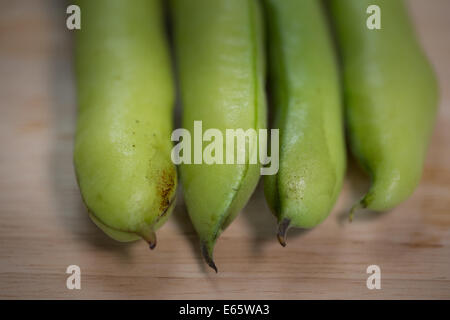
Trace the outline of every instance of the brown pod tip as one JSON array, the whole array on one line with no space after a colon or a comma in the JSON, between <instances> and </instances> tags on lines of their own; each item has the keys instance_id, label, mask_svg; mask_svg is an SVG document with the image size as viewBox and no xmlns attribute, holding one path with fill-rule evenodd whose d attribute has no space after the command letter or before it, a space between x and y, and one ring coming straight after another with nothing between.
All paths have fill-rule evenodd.
<instances>
[{"instance_id":1,"label":"brown pod tip","mask_svg":"<svg viewBox=\"0 0 450 320\"><path fill-rule=\"evenodd\" d=\"M153 250L156 246L157 242L156 233L151 229L147 230L145 231L147 232L143 232L139 235L148 243L150 249Z\"/></svg>"},{"instance_id":2,"label":"brown pod tip","mask_svg":"<svg viewBox=\"0 0 450 320\"><path fill-rule=\"evenodd\" d=\"M286 244L287 232L290 226L290 219L285 218L279 223L278 228L278 230L277 237L280 244L284 247L286 246Z\"/></svg>"},{"instance_id":3,"label":"brown pod tip","mask_svg":"<svg viewBox=\"0 0 450 320\"><path fill-rule=\"evenodd\" d=\"M217 273L218 273L218 270L213 260L212 255L209 250L207 244L204 242L202 242L201 245L201 249L202 255L206 263Z\"/></svg>"}]
</instances>

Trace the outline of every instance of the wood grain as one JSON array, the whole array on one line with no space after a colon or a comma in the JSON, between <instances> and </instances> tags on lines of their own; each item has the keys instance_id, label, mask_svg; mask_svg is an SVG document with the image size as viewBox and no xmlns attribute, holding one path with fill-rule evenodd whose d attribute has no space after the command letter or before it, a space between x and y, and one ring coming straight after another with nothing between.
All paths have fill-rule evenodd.
<instances>
[{"instance_id":1,"label":"wood grain","mask_svg":"<svg viewBox=\"0 0 450 320\"><path fill-rule=\"evenodd\" d=\"M121 244L109 239L90 221L81 202L72 167L72 149L76 109L72 63L71 32L65 28L65 7L63 1L21 1L1 1L0 22L0 96L1 100L0 137L0 298L70 298L180 299L211 298L259 299L350 298L374 299L387 298L407 299L450 298L450 63L449 19L450 4L449 0L410 1L411 11L423 44L437 71L441 88L441 106L422 181L412 197L396 209L384 214L360 213L352 224L346 223L346 211L352 203L367 187L367 179L351 161L342 195L329 218L315 230L291 232L286 249L279 246L275 237L275 221L267 208L260 186L244 210L219 240L215 253L219 274L215 274L204 265L199 254L197 239L180 197L174 215L158 233L158 248L151 253L144 242ZM80 265L82 273L82 290L66 290L66 267L72 264ZM382 290L366 289L366 267L373 264L380 265L382 273Z\"/></svg>"}]
</instances>

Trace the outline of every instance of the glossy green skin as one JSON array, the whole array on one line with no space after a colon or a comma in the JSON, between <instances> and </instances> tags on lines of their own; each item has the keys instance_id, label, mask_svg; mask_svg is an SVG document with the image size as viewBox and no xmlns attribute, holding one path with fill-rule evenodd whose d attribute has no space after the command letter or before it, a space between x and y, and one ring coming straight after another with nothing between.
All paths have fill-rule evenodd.
<instances>
[{"instance_id":1,"label":"glossy green skin","mask_svg":"<svg viewBox=\"0 0 450 320\"><path fill-rule=\"evenodd\" d=\"M269 205L281 224L284 219L290 220L290 226L305 228L314 227L325 219L332 208L341 189L346 165L343 120L337 65L331 40L320 2L315 0L265 0L269 34L270 70L269 75L275 116L273 128L280 128L280 166L278 174L265 177L265 192Z\"/></svg>"},{"instance_id":2,"label":"glossy green skin","mask_svg":"<svg viewBox=\"0 0 450 320\"><path fill-rule=\"evenodd\" d=\"M182 126L190 131L193 139L193 130L194 120L203 120L203 132L210 128L218 128L225 135L225 129L253 129L265 128L266 115L264 89L264 74L261 15L257 2L252 0L174 0L171 4L175 35L175 44L181 89L183 110ZM226 228L245 205L254 190L260 175L260 164L250 164L244 164L181 164L180 171L186 205L193 224L201 240L203 253L207 262L214 268L212 261L212 253L215 242L222 231Z\"/></svg>"},{"instance_id":3,"label":"glossy green skin","mask_svg":"<svg viewBox=\"0 0 450 320\"><path fill-rule=\"evenodd\" d=\"M403 2L396 0L337 0L329 2L331 14L334 21L343 64L346 116L351 147L354 154L371 176L372 182L370 189L358 205L378 211L391 209L406 199L414 190L420 179L427 147L434 122L437 104L437 85L433 72L416 39ZM366 8L373 3L381 8L381 30L370 30L366 27Z\"/></svg>"},{"instance_id":4,"label":"glossy green skin","mask_svg":"<svg viewBox=\"0 0 450 320\"><path fill-rule=\"evenodd\" d=\"M134 0L133 5L121 0L78 1L82 14L82 29L76 33L76 70L79 108L74 155L76 174L83 199L94 222L109 235L120 241L130 241L143 237L153 246L156 240L153 233L169 215L174 203L176 184L176 170L170 158L171 147L172 113L174 94L168 49L164 37L161 2L152 0Z\"/></svg>"}]
</instances>

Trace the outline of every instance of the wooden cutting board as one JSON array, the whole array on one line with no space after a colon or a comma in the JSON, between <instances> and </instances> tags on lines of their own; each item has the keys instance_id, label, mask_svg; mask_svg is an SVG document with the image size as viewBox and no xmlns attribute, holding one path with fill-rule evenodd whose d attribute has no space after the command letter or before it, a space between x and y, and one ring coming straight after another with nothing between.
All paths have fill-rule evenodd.
<instances>
[{"instance_id":1,"label":"wooden cutting board","mask_svg":"<svg viewBox=\"0 0 450 320\"><path fill-rule=\"evenodd\" d=\"M65 1L21 1L1 1L0 20L0 99L0 298L124 298L175 299L208 298L233 299L376 298L450 298L450 54L449 21L450 4L448 0L410 0L410 8L422 42L436 69L441 85L441 103L436 127L421 183L412 197L393 211L381 214L359 213L352 224L346 222L346 213L351 204L368 188L367 178L350 162L344 189L335 208L327 220L314 230L290 232L287 248L280 247L275 236L275 220L269 212L260 186L240 215L219 240L215 252L218 274L206 267L199 254L198 241L180 196L174 215L158 233L158 247L151 252L143 241L130 244L120 244L108 238L89 219L79 196L72 164L72 153L76 108L72 59L72 33L65 28ZM81 270L81 290L68 290L66 286L66 267L77 264ZM369 290L366 286L368 265L378 265L381 270L381 290Z\"/></svg>"}]
</instances>

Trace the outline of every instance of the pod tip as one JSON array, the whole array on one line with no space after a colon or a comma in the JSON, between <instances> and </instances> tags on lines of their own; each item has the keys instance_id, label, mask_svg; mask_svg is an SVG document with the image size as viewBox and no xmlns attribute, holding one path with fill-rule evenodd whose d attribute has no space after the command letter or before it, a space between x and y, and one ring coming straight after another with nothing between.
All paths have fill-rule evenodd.
<instances>
[{"instance_id":1,"label":"pod tip","mask_svg":"<svg viewBox=\"0 0 450 320\"><path fill-rule=\"evenodd\" d=\"M285 218L279 223L277 237L280 244L284 247L286 246L286 244L287 232L290 226L290 219Z\"/></svg>"},{"instance_id":2,"label":"pod tip","mask_svg":"<svg viewBox=\"0 0 450 320\"><path fill-rule=\"evenodd\" d=\"M213 260L212 256L212 252L210 252L210 251L207 244L204 242L202 242L201 245L201 249L202 255L206 263L217 273L218 273L218 270Z\"/></svg>"},{"instance_id":3,"label":"pod tip","mask_svg":"<svg viewBox=\"0 0 450 320\"><path fill-rule=\"evenodd\" d=\"M153 230L149 230L140 234L143 239L148 243L149 247L151 250L155 249L157 242L157 240L155 232Z\"/></svg>"},{"instance_id":4,"label":"pod tip","mask_svg":"<svg viewBox=\"0 0 450 320\"><path fill-rule=\"evenodd\" d=\"M363 203L363 200L361 200L354 204L351 209L350 209L348 218L350 223L353 221L354 216L355 212L359 209L362 209L366 207Z\"/></svg>"}]
</instances>

